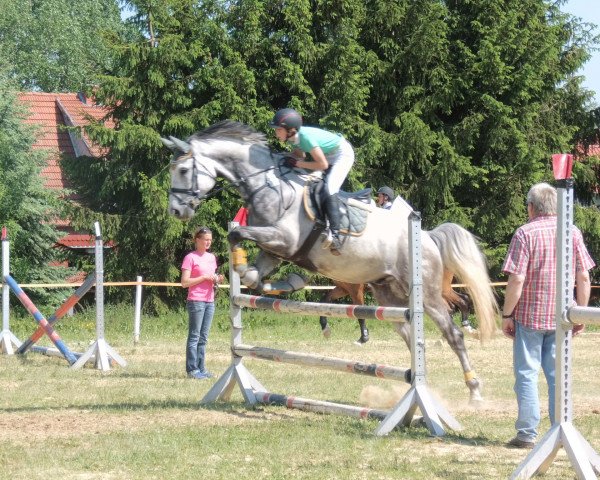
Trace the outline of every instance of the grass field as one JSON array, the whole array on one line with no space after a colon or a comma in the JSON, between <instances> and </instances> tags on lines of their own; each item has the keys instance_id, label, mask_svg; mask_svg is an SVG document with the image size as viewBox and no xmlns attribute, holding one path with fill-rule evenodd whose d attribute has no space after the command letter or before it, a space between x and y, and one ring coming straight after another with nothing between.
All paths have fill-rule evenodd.
<instances>
[{"instance_id":1,"label":"grass field","mask_svg":"<svg viewBox=\"0 0 600 480\"><path fill-rule=\"evenodd\" d=\"M427 325L427 363L429 388L464 427L460 433L449 430L447 436L435 439L422 427L396 429L383 439L373 436L378 421L302 412L274 406L247 408L237 388L230 402L203 406L198 403L214 381L187 379L184 370L184 349L187 321L183 312L160 318L143 317L141 343L132 345L133 312L124 307L106 310L107 340L129 363L104 374L91 368L75 371L68 369L64 360L29 354L24 358L0 355L0 479L221 479L244 478L281 479L507 479L528 452L507 448L504 443L513 436L516 405L513 390L511 347L509 340L499 337L482 346L475 339L467 342L473 364L484 382L485 405L478 411L468 406L468 394L457 359L435 329ZM370 321L372 341L362 348L353 344L359 332L354 321L332 319L333 338L322 339L317 319L246 312L244 343L408 367L411 357L389 325ZM261 361L244 360L250 371L272 392L358 405L368 399L369 406L382 407L401 398L409 385L379 379ZM574 342L573 365L574 424L595 449L600 452L600 333L592 331L579 336ZM208 353L208 368L218 375L226 369L230 362L227 308L220 307L212 329ZM94 338L94 312L90 311L65 320L56 328L74 351L84 351ZM543 479L575 479L575 472L562 449ZM23 341L34 329L32 318L11 318L11 330ZM542 424L542 433L549 428L547 417ZM542 405L547 404L542 379Z\"/></svg>"}]
</instances>

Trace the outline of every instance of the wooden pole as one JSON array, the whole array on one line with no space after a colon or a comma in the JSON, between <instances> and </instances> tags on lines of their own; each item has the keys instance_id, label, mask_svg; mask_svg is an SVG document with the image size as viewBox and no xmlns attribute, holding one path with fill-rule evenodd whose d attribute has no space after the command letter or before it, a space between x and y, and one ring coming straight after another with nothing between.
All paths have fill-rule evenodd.
<instances>
[{"instance_id":1,"label":"wooden pole","mask_svg":"<svg viewBox=\"0 0 600 480\"><path fill-rule=\"evenodd\" d=\"M374 409L330 402L283 395L266 392L257 392L255 394L258 403L284 406L290 409L297 409L326 414L340 414L362 419L369 418L381 419L385 418L388 412Z\"/></svg>"},{"instance_id":2,"label":"wooden pole","mask_svg":"<svg viewBox=\"0 0 600 480\"><path fill-rule=\"evenodd\" d=\"M409 383L411 382L411 374L410 369L404 369L387 365L379 364L370 364L352 360L321 356L301 352L287 351L269 348L246 345L238 345L233 348L234 354L243 357L250 357L265 360L298 365L305 365L358 374L382 378L399 380Z\"/></svg>"}]
</instances>

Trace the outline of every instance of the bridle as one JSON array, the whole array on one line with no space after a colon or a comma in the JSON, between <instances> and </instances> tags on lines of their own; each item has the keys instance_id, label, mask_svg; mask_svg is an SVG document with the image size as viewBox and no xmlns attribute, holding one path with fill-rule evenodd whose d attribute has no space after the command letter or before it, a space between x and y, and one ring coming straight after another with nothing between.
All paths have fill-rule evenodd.
<instances>
[{"instance_id":1,"label":"bridle","mask_svg":"<svg viewBox=\"0 0 600 480\"><path fill-rule=\"evenodd\" d=\"M169 163L173 166L177 165L186 160L192 159L192 173L191 188L170 188L168 191L177 201L180 206L186 206L192 208L195 212L202 200L210 197L212 193L201 195L198 186L197 175L200 174L206 175L215 180L217 179L207 171L203 165L203 167L207 172L203 172L198 170L195 159L190 151L181 156L174 159ZM187 201L184 201L180 195L177 194L183 194L191 198ZM220 188L218 192L224 188Z\"/></svg>"},{"instance_id":2,"label":"bridle","mask_svg":"<svg viewBox=\"0 0 600 480\"><path fill-rule=\"evenodd\" d=\"M217 183L219 179L216 175L211 174L205 166L201 164L204 171L198 169L195 160L191 151L176 158L169 163L173 166L192 158L192 179L190 188L170 188L168 191L177 201L180 206L187 206L195 211L203 200L209 199L224 190L228 190L232 187L237 187L243 184L247 183L247 179L270 171L276 168L274 165L240 178L238 181L232 182L228 185L220 186L201 196L198 186L197 176L201 174L209 177ZM251 201L254 196L264 188L275 188L268 179L263 185L248 194L247 203ZM189 200L185 201L180 194L191 197ZM283 209L287 210L288 206Z\"/></svg>"}]
</instances>

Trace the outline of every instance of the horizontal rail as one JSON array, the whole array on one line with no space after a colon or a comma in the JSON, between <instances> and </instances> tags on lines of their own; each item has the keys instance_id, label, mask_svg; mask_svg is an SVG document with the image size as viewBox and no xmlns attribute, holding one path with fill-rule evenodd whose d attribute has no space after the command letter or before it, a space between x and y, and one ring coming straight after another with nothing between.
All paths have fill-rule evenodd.
<instances>
[{"instance_id":1,"label":"horizontal rail","mask_svg":"<svg viewBox=\"0 0 600 480\"><path fill-rule=\"evenodd\" d=\"M56 348L34 345L29 348L28 351L38 353L47 356L64 358L61 352ZM86 360L86 364L95 364L96 356L92 355ZM72 352L74 356L78 359L84 354L77 352Z\"/></svg>"},{"instance_id":2,"label":"horizontal rail","mask_svg":"<svg viewBox=\"0 0 600 480\"><path fill-rule=\"evenodd\" d=\"M400 380L409 383L411 382L411 370L380 364L372 364L351 360L330 357L326 357L302 352L286 351L263 347L259 347L247 345L237 345L232 348L234 354L241 357L248 357L284 363L299 365L306 365L381 378Z\"/></svg>"},{"instance_id":3,"label":"horizontal rail","mask_svg":"<svg viewBox=\"0 0 600 480\"><path fill-rule=\"evenodd\" d=\"M264 404L282 405L290 409L297 409L326 414L341 414L351 416L357 418L373 418L382 420L385 419L388 413L387 411L330 402L283 395L266 392L254 392L257 402Z\"/></svg>"},{"instance_id":4,"label":"horizontal rail","mask_svg":"<svg viewBox=\"0 0 600 480\"><path fill-rule=\"evenodd\" d=\"M303 302L258 296L239 294L232 297L235 304L242 307L270 310L286 313L298 313L331 316L345 317L357 319L374 319L396 323L402 323L406 322L409 309L400 307L389 307L358 305L351 305L307 302Z\"/></svg>"},{"instance_id":5,"label":"horizontal rail","mask_svg":"<svg viewBox=\"0 0 600 480\"><path fill-rule=\"evenodd\" d=\"M600 308L575 306L568 309L567 313L567 317L570 321L574 323L587 324L600 325Z\"/></svg>"}]
</instances>

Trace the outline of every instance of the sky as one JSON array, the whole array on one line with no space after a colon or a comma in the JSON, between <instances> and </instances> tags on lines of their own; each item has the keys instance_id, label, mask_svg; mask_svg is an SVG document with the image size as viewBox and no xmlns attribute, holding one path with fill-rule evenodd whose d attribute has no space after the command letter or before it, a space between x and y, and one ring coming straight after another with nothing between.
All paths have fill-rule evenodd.
<instances>
[{"instance_id":1,"label":"sky","mask_svg":"<svg viewBox=\"0 0 600 480\"><path fill-rule=\"evenodd\" d=\"M561 8L562 11L569 13L581 18L585 22L593 23L598 26L595 31L596 35L600 34L600 2L597 0L568 0ZM592 52L592 57L578 73L586 77L583 84L586 88L595 92L595 102L596 106L600 105L600 52Z\"/></svg>"}]
</instances>

